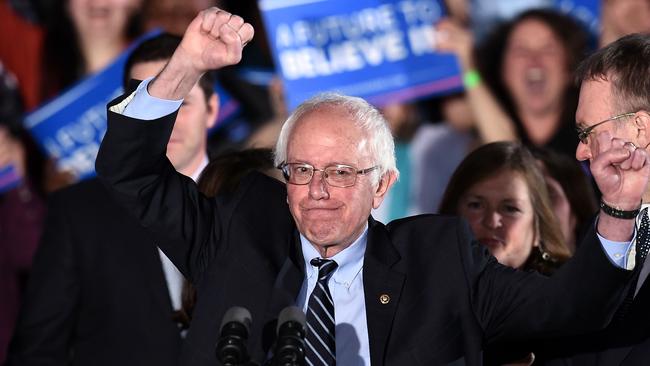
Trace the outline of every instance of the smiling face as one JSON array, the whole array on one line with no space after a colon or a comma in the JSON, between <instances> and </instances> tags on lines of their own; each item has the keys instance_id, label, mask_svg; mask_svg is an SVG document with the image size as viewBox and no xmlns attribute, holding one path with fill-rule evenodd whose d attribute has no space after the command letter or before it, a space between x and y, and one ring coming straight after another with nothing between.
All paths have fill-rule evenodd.
<instances>
[{"instance_id":1,"label":"smiling face","mask_svg":"<svg viewBox=\"0 0 650 366\"><path fill-rule=\"evenodd\" d=\"M503 81L510 94L517 109L520 113L541 114L561 108L564 92L569 84L570 80L567 68L567 57L566 52L561 42L549 27L541 21L533 18L524 20L514 27L507 41L502 68Z\"/></svg>"},{"instance_id":2,"label":"smiling face","mask_svg":"<svg viewBox=\"0 0 650 366\"><path fill-rule=\"evenodd\" d=\"M509 170L503 170L471 186L461 198L458 204L458 214L467 219L475 236L479 242L487 247L500 263L515 268L520 268L525 264L537 242L535 215L532 205L529 190L523 177L520 173Z\"/></svg>"},{"instance_id":3,"label":"smiling face","mask_svg":"<svg viewBox=\"0 0 650 366\"><path fill-rule=\"evenodd\" d=\"M184 99L183 103L178 113L170 139L167 146L167 156L176 170L187 176L192 176L198 168L206 154L207 136L207 130L215 123L218 110L217 97L213 94L206 103L205 94L197 83ZM153 61L134 64L130 72L130 78L141 80L154 76L164 67L167 61Z\"/></svg>"},{"instance_id":4,"label":"smiling face","mask_svg":"<svg viewBox=\"0 0 650 366\"><path fill-rule=\"evenodd\" d=\"M389 186L388 178L382 178L378 186L373 184L372 174L358 175L355 185L343 188L327 185L320 172L315 172L310 183L306 185L287 184L289 206L299 231L311 242L323 257L331 257L353 243L362 233L369 217L371 209L379 207ZM342 164L352 166L358 169L366 169L377 164L366 150L367 138L352 120L350 115L335 106L322 106L321 108L308 113L297 122L289 137L286 162L291 163L307 163L319 169L335 164Z\"/></svg>"}]
</instances>

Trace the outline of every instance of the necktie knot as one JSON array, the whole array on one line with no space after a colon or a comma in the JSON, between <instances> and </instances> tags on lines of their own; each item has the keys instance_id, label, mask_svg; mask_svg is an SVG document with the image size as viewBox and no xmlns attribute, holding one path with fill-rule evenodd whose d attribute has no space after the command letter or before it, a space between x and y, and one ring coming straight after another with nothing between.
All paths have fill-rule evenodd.
<instances>
[{"instance_id":1,"label":"necktie knot","mask_svg":"<svg viewBox=\"0 0 650 366\"><path fill-rule=\"evenodd\" d=\"M319 268L318 279L319 282L323 281L327 282L331 276L338 266L338 264L333 260L319 258L315 258L310 261L311 265L315 266Z\"/></svg>"}]
</instances>

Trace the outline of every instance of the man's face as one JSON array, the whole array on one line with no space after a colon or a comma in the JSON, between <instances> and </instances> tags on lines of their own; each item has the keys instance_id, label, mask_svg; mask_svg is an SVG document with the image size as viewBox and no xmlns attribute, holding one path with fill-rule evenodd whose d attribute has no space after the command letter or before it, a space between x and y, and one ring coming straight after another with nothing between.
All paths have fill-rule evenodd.
<instances>
[{"instance_id":1,"label":"man's face","mask_svg":"<svg viewBox=\"0 0 650 366\"><path fill-rule=\"evenodd\" d=\"M203 92L197 83L185 98L177 117L167 149L167 156L178 172L190 177L197 170L206 152L207 129L211 127L215 122L218 109L216 95L214 95L206 102ZM155 75L164 67L166 61L136 63L131 70L131 78L142 80Z\"/></svg>"},{"instance_id":2,"label":"man's face","mask_svg":"<svg viewBox=\"0 0 650 366\"><path fill-rule=\"evenodd\" d=\"M610 82L602 79L584 81L581 86L578 106L576 112L576 126L581 129L587 128L615 116L620 112L614 106L614 97L612 93L612 86ZM606 122L594 128L588 138L588 143L586 144L579 142L576 151L576 157L579 161L592 160L597 156L600 150L597 142L596 135L605 131L609 132L612 138L619 138L633 143L637 146L646 146L637 141L636 129L632 118L621 118L623 119Z\"/></svg>"},{"instance_id":3,"label":"man's face","mask_svg":"<svg viewBox=\"0 0 650 366\"><path fill-rule=\"evenodd\" d=\"M330 257L347 247L357 239L363 231L372 207L379 207L392 180L384 177L377 188L373 183L373 174L358 175L354 186L342 188L328 185L321 173L315 171L310 183L306 185L287 184L289 207L299 230L316 248L323 257ZM367 152L367 139L359 129L354 126L350 116L331 106L327 106L303 116L298 122L289 138L287 153L287 163L308 163L320 170L334 164L342 164L352 166L358 170L369 168L375 165L375 161Z\"/></svg>"}]
</instances>

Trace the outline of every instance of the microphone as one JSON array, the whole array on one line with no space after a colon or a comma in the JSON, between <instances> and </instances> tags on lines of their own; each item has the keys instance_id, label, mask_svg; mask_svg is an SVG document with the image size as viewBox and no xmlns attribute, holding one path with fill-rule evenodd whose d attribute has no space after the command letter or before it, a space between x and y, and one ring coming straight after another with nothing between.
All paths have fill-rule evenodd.
<instances>
[{"instance_id":1,"label":"microphone","mask_svg":"<svg viewBox=\"0 0 650 366\"><path fill-rule=\"evenodd\" d=\"M300 366L305 365L305 329L306 319L305 315L301 309L295 306L290 306L283 309L280 313L278 319L277 334L278 334L274 351L274 358L273 365L282 366Z\"/></svg>"},{"instance_id":2,"label":"microphone","mask_svg":"<svg viewBox=\"0 0 650 366\"><path fill-rule=\"evenodd\" d=\"M250 358L248 354L246 343L249 335L250 327L252 321L252 317L250 313L246 308L235 306L228 309L223 318L220 329L220 338L216 345L216 358L225 366L235 366L242 365L249 362Z\"/></svg>"}]
</instances>

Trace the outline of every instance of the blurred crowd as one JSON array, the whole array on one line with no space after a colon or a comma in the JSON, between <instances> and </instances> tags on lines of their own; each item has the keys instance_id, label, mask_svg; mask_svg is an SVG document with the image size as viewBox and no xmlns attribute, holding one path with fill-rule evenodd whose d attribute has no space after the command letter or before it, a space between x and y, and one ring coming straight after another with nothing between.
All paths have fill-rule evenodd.
<instances>
[{"instance_id":1,"label":"blurred crowd","mask_svg":"<svg viewBox=\"0 0 650 366\"><path fill-rule=\"evenodd\" d=\"M576 67L588 54L627 34L650 31L650 2L643 0L602 0L599 34L591 34L583 24L555 9L537 7L543 2L502 0L486 1L446 0L448 16L436 24L438 50L456 55L464 77L465 91L416 101L379 106L395 136L397 161L400 177L381 207L372 213L382 223L413 214L436 213L459 215L467 219L475 236L504 265L550 275L575 253L580 237L597 212L598 192L589 175L587 163L576 161L575 152L579 142L574 123L579 90L574 81ZM27 289L38 287L30 283L32 260L40 244L50 239L42 234L52 193L79 183L71 173L58 169L55 161L46 156L23 125L24 116L84 78L105 68L140 35L157 28L179 36L200 10L215 5L242 16L257 30L253 42L245 48L242 64L214 74L219 82L240 104L240 114L233 120L195 138L208 143L195 145L208 155L209 165L201 159L186 174L168 149L168 154L176 169L189 176L207 165L198 183L207 196L231 189L245 172L259 169L281 180L280 172L273 169L272 154L281 127L289 112L284 102L281 79L274 74L271 54L256 1L214 0L3 0L0 4L0 171L11 165L20 182L0 194L0 365L5 359ZM171 300L175 316L173 322L186 330L191 315L193 291L190 285L181 279L178 292L169 291L171 297L182 295L182 301ZM532 356L524 352L513 357L527 365ZM88 330L80 329L64 337L83 338ZM262 80L252 78L250 70L264 70ZM218 104L207 104L207 114L213 117ZM87 311L79 301L73 307L80 313ZM73 357L70 348L63 357ZM49 259L43 254L40 263Z\"/></svg>"}]
</instances>

